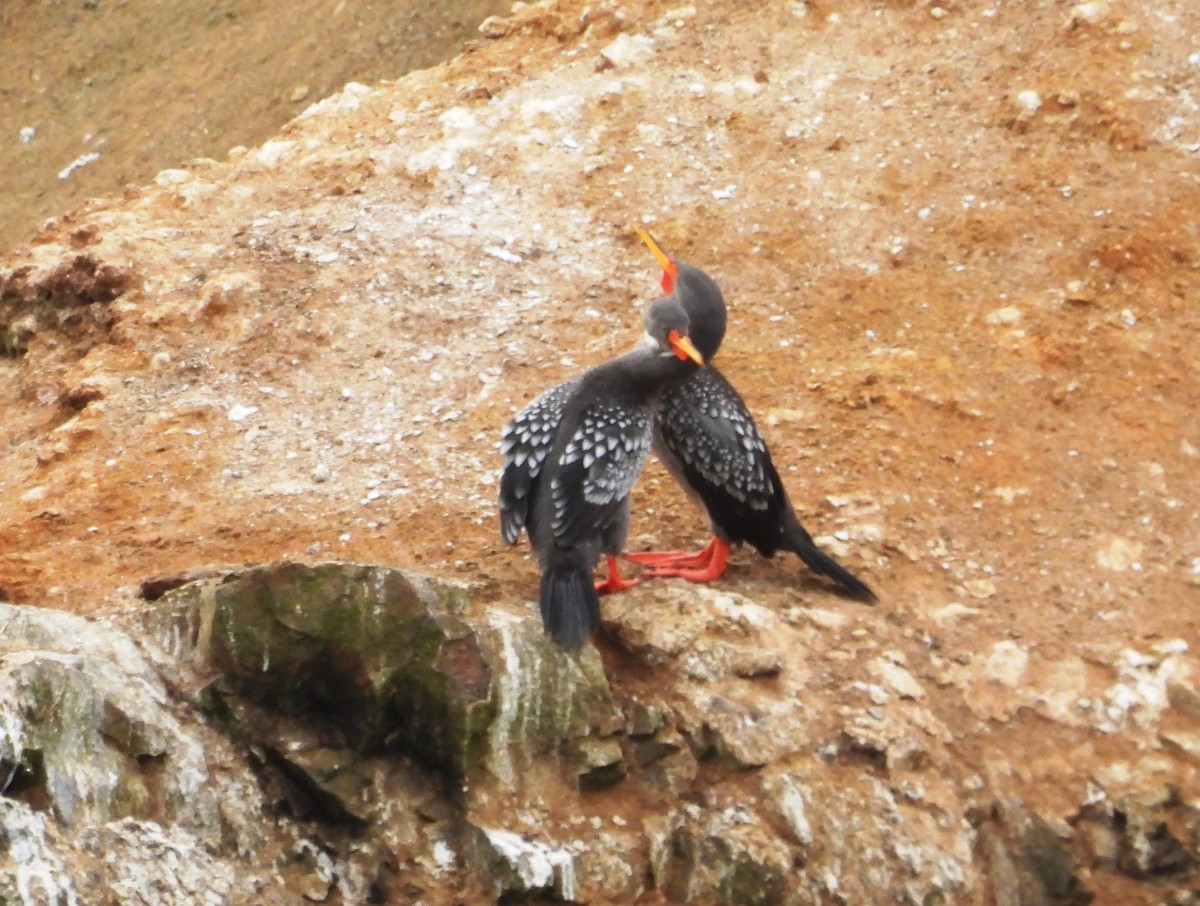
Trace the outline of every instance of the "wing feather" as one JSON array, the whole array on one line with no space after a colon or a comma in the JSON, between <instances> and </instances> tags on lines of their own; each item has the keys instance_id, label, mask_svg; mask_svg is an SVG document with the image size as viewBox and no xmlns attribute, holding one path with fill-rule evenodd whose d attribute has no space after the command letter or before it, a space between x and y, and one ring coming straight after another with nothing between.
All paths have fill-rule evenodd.
<instances>
[{"instance_id":1,"label":"wing feather","mask_svg":"<svg viewBox=\"0 0 1200 906\"><path fill-rule=\"evenodd\" d=\"M553 446L565 406L578 382L570 381L546 391L521 410L504 429L500 445L503 462L499 491L499 503L502 539L509 544L514 544L527 524L534 485Z\"/></svg>"},{"instance_id":2,"label":"wing feather","mask_svg":"<svg viewBox=\"0 0 1200 906\"><path fill-rule=\"evenodd\" d=\"M568 545L595 533L601 533L620 512L644 466L651 444L651 413L647 407L624 407L596 404L583 411L576 430L563 449L551 487L554 510L552 524L553 534L558 543Z\"/></svg>"},{"instance_id":3,"label":"wing feather","mask_svg":"<svg viewBox=\"0 0 1200 906\"><path fill-rule=\"evenodd\" d=\"M754 510L766 510L778 491L765 442L743 400L718 371L707 368L664 395L656 414L656 426L664 444L677 459L694 487L706 486L713 491L719 490Z\"/></svg>"}]
</instances>

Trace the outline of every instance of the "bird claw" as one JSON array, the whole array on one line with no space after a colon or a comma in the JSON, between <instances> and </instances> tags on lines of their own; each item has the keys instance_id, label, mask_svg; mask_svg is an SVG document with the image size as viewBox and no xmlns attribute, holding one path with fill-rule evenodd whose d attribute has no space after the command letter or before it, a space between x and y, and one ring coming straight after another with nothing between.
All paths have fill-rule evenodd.
<instances>
[{"instance_id":1,"label":"bird claw","mask_svg":"<svg viewBox=\"0 0 1200 906\"><path fill-rule=\"evenodd\" d=\"M641 577L629 579L623 579L618 576L614 579L611 575L608 579L595 583L595 589L598 594L603 594L616 593L630 588L640 583Z\"/></svg>"},{"instance_id":2,"label":"bird claw","mask_svg":"<svg viewBox=\"0 0 1200 906\"><path fill-rule=\"evenodd\" d=\"M620 592L639 584L642 578L623 579L620 574L617 558L610 555L607 559L608 575L606 579L596 583L595 588L597 594L604 594Z\"/></svg>"}]
</instances>

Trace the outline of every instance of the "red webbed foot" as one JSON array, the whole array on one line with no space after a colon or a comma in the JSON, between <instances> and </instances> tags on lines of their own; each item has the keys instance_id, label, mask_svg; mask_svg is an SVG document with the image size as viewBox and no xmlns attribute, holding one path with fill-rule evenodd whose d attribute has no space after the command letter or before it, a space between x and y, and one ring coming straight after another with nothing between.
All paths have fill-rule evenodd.
<instances>
[{"instance_id":1,"label":"red webbed foot","mask_svg":"<svg viewBox=\"0 0 1200 906\"><path fill-rule=\"evenodd\" d=\"M637 585L640 581L640 577L629 579L623 579L619 571L617 558L613 556L607 556L608 576L605 580L596 583L595 588L598 594L616 593Z\"/></svg>"},{"instance_id":2,"label":"red webbed foot","mask_svg":"<svg viewBox=\"0 0 1200 906\"><path fill-rule=\"evenodd\" d=\"M715 537L702 549L697 553L677 552L641 552L627 555L627 559L650 567L642 574L648 578L679 578L698 583L712 581L720 577L725 569L729 551L729 546Z\"/></svg>"}]
</instances>

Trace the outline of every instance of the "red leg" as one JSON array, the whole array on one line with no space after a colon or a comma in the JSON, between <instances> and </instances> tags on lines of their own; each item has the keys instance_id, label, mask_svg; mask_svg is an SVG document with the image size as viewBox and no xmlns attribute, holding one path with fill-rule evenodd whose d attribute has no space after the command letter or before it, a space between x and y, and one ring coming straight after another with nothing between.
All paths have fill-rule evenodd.
<instances>
[{"instance_id":1,"label":"red leg","mask_svg":"<svg viewBox=\"0 0 1200 906\"><path fill-rule=\"evenodd\" d=\"M694 582L708 582L719 578L725 570L729 549L728 545L714 537L705 548L696 554L673 557L662 555L662 559L652 562L643 575L651 578L670 577L681 578Z\"/></svg>"},{"instance_id":2,"label":"red leg","mask_svg":"<svg viewBox=\"0 0 1200 906\"><path fill-rule=\"evenodd\" d=\"M703 549L697 552L675 551L652 551L628 553L624 556L632 562L647 566L673 568L703 568L708 566L713 556L714 546L718 544L718 540L714 536Z\"/></svg>"},{"instance_id":3,"label":"red leg","mask_svg":"<svg viewBox=\"0 0 1200 906\"><path fill-rule=\"evenodd\" d=\"M630 588L639 583L640 577L627 580L622 578L619 571L617 558L613 556L607 556L608 576L606 580L596 583L595 587L597 592L601 594L618 592Z\"/></svg>"}]
</instances>

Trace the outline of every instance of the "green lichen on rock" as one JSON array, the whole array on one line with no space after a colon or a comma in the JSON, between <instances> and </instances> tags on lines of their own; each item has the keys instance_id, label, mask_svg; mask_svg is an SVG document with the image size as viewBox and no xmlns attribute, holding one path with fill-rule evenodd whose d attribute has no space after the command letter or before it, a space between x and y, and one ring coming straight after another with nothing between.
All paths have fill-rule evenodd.
<instances>
[{"instance_id":1,"label":"green lichen on rock","mask_svg":"<svg viewBox=\"0 0 1200 906\"><path fill-rule=\"evenodd\" d=\"M557 764L564 742L605 739L623 730L623 720L616 707L598 654L593 646L585 646L577 652L567 652L549 640L536 620L517 620L498 614L480 633L480 640L495 668L496 717L489 730L489 771L505 788L512 788L547 764ZM580 747L575 748L576 767L583 767L578 758Z\"/></svg>"},{"instance_id":2,"label":"green lichen on rock","mask_svg":"<svg viewBox=\"0 0 1200 906\"><path fill-rule=\"evenodd\" d=\"M181 646L220 674L227 690L267 708L336 725L345 735L347 745L362 753L396 745L454 773L464 773L481 750L483 731L490 722L490 669L480 654L469 627L459 617L466 599L463 589L387 568L335 563L312 566L284 563L246 570L217 581L201 581L170 592L162 598L160 627L193 629L195 643Z\"/></svg>"},{"instance_id":3,"label":"green lichen on rock","mask_svg":"<svg viewBox=\"0 0 1200 906\"><path fill-rule=\"evenodd\" d=\"M283 563L246 570L221 579L196 582L167 593L159 602L151 631L165 647L194 658L220 677L204 698L212 714L244 738L262 741L238 699L275 712L338 728L344 745L360 753L403 750L456 778L469 780L485 769L511 786L539 756L559 751L569 739L611 736L623 729L599 657L589 645L580 653L564 652L545 637L536 621L515 618L501 610L469 619L467 591L462 587L395 569L342 563L306 565Z\"/></svg>"}]
</instances>

